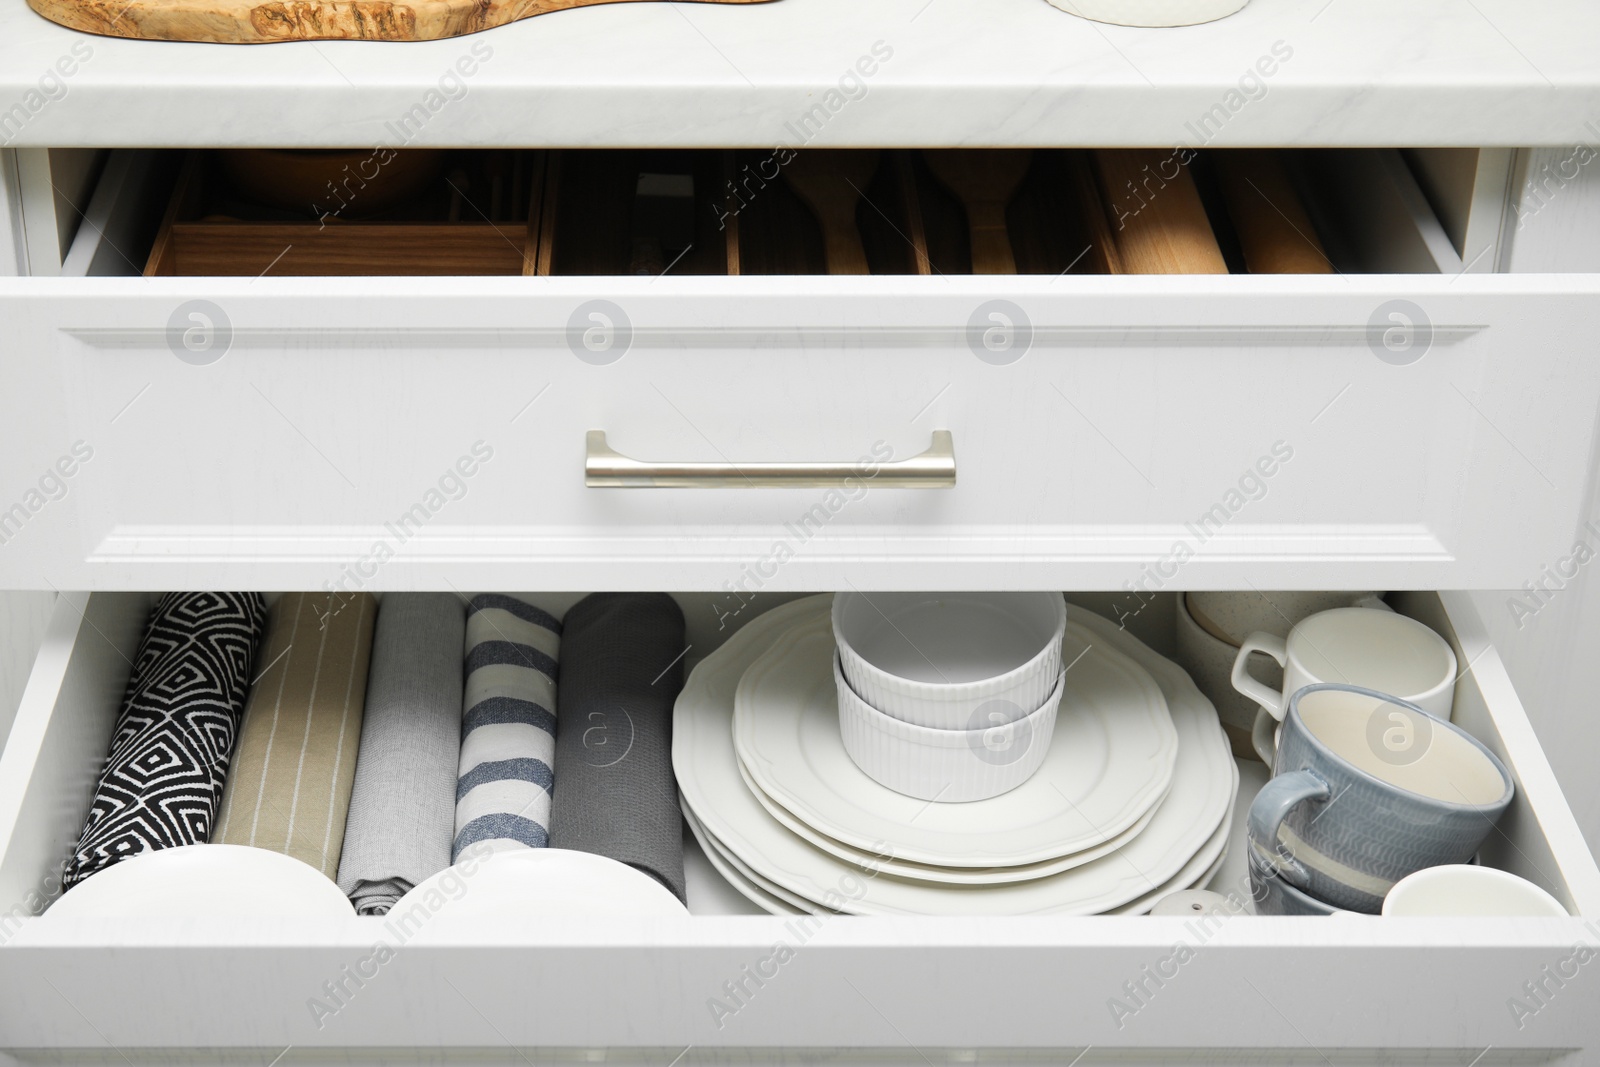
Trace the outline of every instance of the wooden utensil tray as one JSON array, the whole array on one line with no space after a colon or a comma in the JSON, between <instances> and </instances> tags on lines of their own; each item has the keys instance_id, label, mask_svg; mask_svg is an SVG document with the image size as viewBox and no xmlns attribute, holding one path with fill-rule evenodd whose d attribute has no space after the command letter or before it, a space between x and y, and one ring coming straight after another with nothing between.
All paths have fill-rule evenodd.
<instances>
[{"instance_id":1,"label":"wooden utensil tray","mask_svg":"<svg viewBox=\"0 0 1600 1067\"><path fill-rule=\"evenodd\" d=\"M669 271L676 274L807 275L827 273L821 225L784 179L785 149L681 153L693 159L696 227L695 248ZM550 153L537 274L627 274L629 202L633 178L642 168L675 154L632 151L561 151ZM918 151L885 150L856 210L856 222L872 274L967 274L972 270L967 225L961 204L936 182ZM1008 209L1009 229L1020 273L1115 273L1116 254L1082 152L1036 151L1029 174Z\"/></svg>"},{"instance_id":2,"label":"wooden utensil tray","mask_svg":"<svg viewBox=\"0 0 1600 1067\"><path fill-rule=\"evenodd\" d=\"M503 152L497 159L485 150L448 153L441 178L415 199L371 219L348 217L362 206L359 194L349 199L348 210L334 197L296 212L254 203L228 186L215 152L196 150L188 152L144 271L146 276L259 276L263 274L313 276L420 275L531 275L537 255L537 211L545 162L542 151Z\"/></svg>"},{"instance_id":3,"label":"wooden utensil tray","mask_svg":"<svg viewBox=\"0 0 1600 1067\"><path fill-rule=\"evenodd\" d=\"M188 151L145 270L146 275L465 275L618 276L631 274L718 275L812 275L828 273L821 223L785 179L786 150L487 150L450 152L440 182L381 217L351 218L362 202L355 196L345 210L289 212L248 202L229 186L215 152ZM1006 210L1006 230L1019 275L1124 274L1118 243L1118 209L1088 150L1038 149ZM884 150L855 210L855 222L871 274L972 274L972 253L964 204L938 181L921 150ZM679 180L688 246L656 260L640 262L634 234L641 175L667 175ZM1188 164L1228 271L1245 272L1239 242L1205 154Z\"/></svg>"}]
</instances>

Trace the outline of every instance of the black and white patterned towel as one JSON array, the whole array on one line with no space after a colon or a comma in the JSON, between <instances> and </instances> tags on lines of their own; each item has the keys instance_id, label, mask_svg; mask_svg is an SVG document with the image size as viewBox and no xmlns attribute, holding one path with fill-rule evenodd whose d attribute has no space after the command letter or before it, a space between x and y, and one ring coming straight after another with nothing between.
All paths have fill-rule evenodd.
<instances>
[{"instance_id":1,"label":"black and white patterned towel","mask_svg":"<svg viewBox=\"0 0 1600 1067\"><path fill-rule=\"evenodd\" d=\"M111 745L78 846L63 871L63 885L69 887L117 862L152 850L208 842L214 826L266 616L265 600L259 593L170 593L161 598L142 637Z\"/></svg>"}]
</instances>

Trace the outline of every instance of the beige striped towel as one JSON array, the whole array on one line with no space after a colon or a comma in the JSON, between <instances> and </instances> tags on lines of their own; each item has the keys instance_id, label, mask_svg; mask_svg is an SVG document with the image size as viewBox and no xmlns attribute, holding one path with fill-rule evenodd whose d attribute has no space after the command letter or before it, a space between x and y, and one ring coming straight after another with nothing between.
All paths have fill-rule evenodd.
<instances>
[{"instance_id":1,"label":"beige striped towel","mask_svg":"<svg viewBox=\"0 0 1600 1067\"><path fill-rule=\"evenodd\" d=\"M249 694L213 841L277 850L318 868L332 880L337 876L359 745L377 604L371 594L285 593L272 608L263 649L255 662L264 665Z\"/></svg>"}]
</instances>

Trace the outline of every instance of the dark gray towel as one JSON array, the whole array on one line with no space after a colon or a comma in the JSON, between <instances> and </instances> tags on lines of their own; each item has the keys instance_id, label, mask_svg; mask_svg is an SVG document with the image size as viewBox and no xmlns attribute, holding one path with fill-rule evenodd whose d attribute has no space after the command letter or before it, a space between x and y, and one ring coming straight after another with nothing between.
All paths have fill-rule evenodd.
<instances>
[{"instance_id":1,"label":"dark gray towel","mask_svg":"<svg viewBox=\"0 0 1600 1067\"><path fill-rule=\"evenodd\" d=\"M593 594L575 605L564 617L558 695L557 763L560 769L552 805L550 847L584 851L616 859L654 876L681 900L685 899L681 820L672 765L670 732L674 702L682 687L685 626L681 610L668 594Z\"/></svg>"},{"instance_id":2,"label":"dark gray towel","mask_svg":"<svg viewBox=\"0 0 1600 1067\"><path fill-rule=\"evenodd\" d=\"M454 593L393 593L385 594L376 621L364 716L337 882L361 914L384 914L411 888L450 865L462 715L465 606Z\"/></svg>"}]
</instances>

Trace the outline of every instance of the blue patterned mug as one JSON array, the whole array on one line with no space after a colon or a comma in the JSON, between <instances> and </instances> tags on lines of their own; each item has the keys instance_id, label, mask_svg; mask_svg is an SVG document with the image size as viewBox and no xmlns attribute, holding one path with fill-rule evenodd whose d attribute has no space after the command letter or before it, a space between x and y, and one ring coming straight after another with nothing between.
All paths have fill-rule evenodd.
<instances>
[{"instance_id":1,"label":"blue patterned mug","mask_svg":"<svg viewBox=\"0 0 1600 1067\"><path fill-rule=\"evenodd\" d=\"M1468 862L1513 798L1513 779L1499 759L1468 732L1409 703L1375 691L1342 684L1314 684L1292 695L1281 733L1273 777L1252 802L1248 819L1251 849L1287 883L1334 907L1377 914L1390 886L1421 868Z\"/></svg>"}]
</instances>

